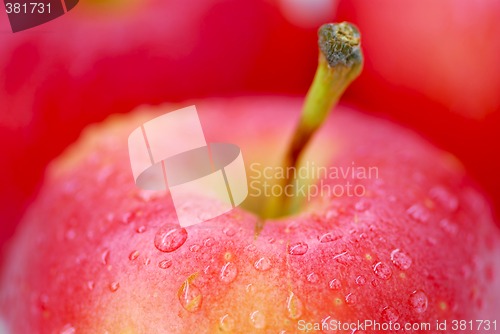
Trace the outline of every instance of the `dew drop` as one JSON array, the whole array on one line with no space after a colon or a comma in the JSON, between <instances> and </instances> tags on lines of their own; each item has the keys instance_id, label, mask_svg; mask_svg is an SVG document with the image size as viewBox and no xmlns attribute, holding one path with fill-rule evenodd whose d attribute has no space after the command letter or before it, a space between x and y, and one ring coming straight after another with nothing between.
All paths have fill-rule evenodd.
<instances>
[{"instance_id":1,"label":"dew drop","mask_svg":"<svg viewBox=\"0 0 500 334\"><path fill-rule=\"evenodd\" d=\"M219 327L221 331L226 332L230 332L234 329L235 325L235 322L233 318L228 314L222 316L219 321Z\"/></svg>"},{"instance_id":2,"label":"dew drop","mask_svg":"<svg viewBox=\"0 0 500 334\"><path fill-rule=\"evenodd\" d=\"M188 234L185 229L175 225L171 224L166 224L159 229L156 233L154 242L157 249L163 252L172 252L176 250L184 244L187 239Z\"/></svg>"},{"instance_id":3,"label":"dew drop","mask_svg":"<svg viewBox=\"0 0 500 334\"><path fill-rule=\"evenodd\" d=\"M227 262L222 268L219 277L222 282L226 283L230 283L235 280L236 277L238 273L238 271L235 265L231 262Z\"/></svg>"},{"instance_id":4,"label":"dew drop","mask_svg":"<svg viewBox=\"0 0 500 334\"><path fill-rule=\"evenodd\" d=\"M140 251L136 250L134 251L129 254L129 260L133 261L137 259L138 258L140 253L138 252Z\"/></svg>"},{"instance_id":5,"label":"dew drop","mask_svg":"<svg viewBox=\"0 0 500 334\"><path fill-rule=\"evenodd\" d=\"M399 312L395 309L391 307L386 307L382 312L382 319L387 323L395 323L399 318Z\"/></svg>"},{"instance_id":6,"label":"dew drop","mask_svg":"<svg viewBox=\"0 0 500 334\"><path fill-rule=\"evenodd\" d=\"M137 214L134 212L129 212L122 215L121 220L122 223L127 225L128 224L134 220Z\"/></svg>"},{"instance_id":7,"label":"dew drop","mask_svg":"<svg viewBox=\"0 0 500 334\"><path fill-rule=\"evenodd\" d=\"M252 244L249 244L246 248L247 251L251 252L255 252L257 248L256 245Z\"/></svg>"},{"instance_id":8,"label":"dew drop","mask_svg":"<svg viewBox=\"0 0 500 334\"><path fill-rule=\"evenodd\" d=\"M439 226L447 233L451 235L456 235L458 231L458 229L457 225L451 222L447 219L444 219L440 221Z\"/></svg>"},{"instance_id":9,"label":"dew drop","mask_svg":"<svg viewBox=\"0 0 500 334\"><path fill-rule=\"evenodd\" d=\"M223 233L229 237L235 236L236 232L233 228L229 227L225 227L223 230Z\"/></svg>"},{"instance_id":10,"label":"dew drop","mask_svg":"<svg viewBox=\"0 0 500 334\"><path fill-rule=\"evenodd\" d=\"M95 282L93 281L87 281L87 287L89 290L93 290L95 286Z\"/></svg>"},{"instance_id":11,"label":"dew drop","mask_svg":"<svg viewBox=\"0 0 500 334\"><path fill-rule=\"evenodd\" d=\"M341 236L340 235L336 235L332 233L326 233L322 235L319 238L320 243L327 243L335 241L341 238Z\"/></svg>"},{"instance_id":12,"label":"dew drop","mask_svg":"<svg viewBox=\"0 0 500 334\"><path fill-rule=\"evenodd\" d=\"M298 242L296 243L288 246L288 253L291 255L301 255L305 254L308 250L308 246L306 243L302 242Z\"/></svg>"},{"instance_id":13,"label":"dew drop","mask_svg":"<svg viewBox=\"0 0 500 334\"><path fill-rule=\"evenodd\" d=\"M410 295L409 302L410 306L414 309L414 311L418 313L422 313L426 311L428 304L428 299L426 294L422 291L417 290Z\"/></svg>"},{"instance_id":14,"label":"dew drop","mask_svg":"<svg viewBox=\"0 0 500 334\"><path fill-rule=\"evenodd\" d=\"M265 328L266 324L266 322L265 315L261 312L257 310L257 311L252 312L250 315L250 320L253 326L257 329L261 329Z\"/></svg>"},{"instance_id":15,"label":"dew drop","mask_svg":"<svg viewBox=\"0 0 500 334\"><path fill-rule=\"evenodd\" d=\"M256 269L260 271L265 271L269 270L272 266L271 262L268 257L263 257L259 259L254 263L255 270Z\"/></svg>"},{"instance_id":16,"label":"dew drop","mask_svg":"<svg viewBox=\"0 0 500 334\"><path fill-rule=\"evenodd\" d=\"M399 250L400 249L395 249L395 250L391 252L391 259L394 265L401 270L405 270L409 269L412 263L412 259L405 253Z\"/></svg>"},{"instance_id":17,"label":"dew drop","mask_svg":"<svg viewBox=\"0 0 500 334\"><path fill-rule=\"evenodd\" d=\"M319 276L315 273L314 272L307 275L307 281L311 283L317 283L319 280Z\"/></svg>"},{"instance_id":18,"label":"dew drop","mask_svg":"<svg viewBox=\"0 0 500 334\"><path fill-rule=\"evenodd\" d=\"M192 276L186 280L181 286L178 292L179 301L182 307L189 312L194 312L198 311L201 307L202 303L202 296L201 292L198 287L197 287L190 282L192 280Z\"/></svg>"},{"instance_id":19,"label":"dew drop","mask_svg":"<svg viewBox=\"0 0 500 334\"><path fill-rule=\"evenodd\" d=\"M291 291L287 299L287 303L286 305L288 318L289 318L293 320L300 318L303 312L303 305L301 300L292 292Z\"/></svg>"},{"instance_id":20,"label":"dew drop","mask_svg":"<svg viewBox=\"0 0 500 334\"><path fill-rule=\"evenodd\" d=\"M341 287L341 282L337 279L332 279L329 283L329 288L333 290L339 290Z\"/></svg>"},{"instance_id":21,"label":"dew drop","mask_svg":"<svg viewBox=\"0 0 500 334\"><path fill-rule=\"evenodd\" d=\"M215 242L213 238L210 237L204 240L204 245L205 247L209 247L213 246Z\"/></svg>"},{"instance_id":22,"label":"dew drop","mask_svg":"<svg viewBox=\"0 0 500 334\"><path fill-rule=\"evenodd\" d=\"M350 293L346 295L345 298L346 303L350 305L354 305L357 301L357 296L354 294L352 293Z\"/></svg>"},{"instance_id":23,"label":"dew drop","mask_svg":"<svg viewBox=\"0 0 500 334\"><path fill-rule=\"evenodd\" d=\"M427 223L430 218L430 215L428 211L423 205L419 204L414 204L414 205L410 207L407 211L408 214L414 219L422 223Z\"/></svg>"},{"instance_id":24,"label":"dew drop","mask_svg":"<svg viewBox=\"0 0 500 334\"><path fill-rule=\"evenodd\" d=\"M380 278L381 279L386 280L390 279L392 275L392 271L390 267L384 263L382 262L378 262L378 263L374 265L373 270L376 276Z\"/></svg>"},{"instance_id":25,"label":"dew drop","mask_svg":"<svg viewBox=\"0 0 500 334\"><path fill-rule=\"evenodd\" d=\"M119 282L112 282L109 286L110 291L112 292L116 292L120 287L120 286Z\"/></svg>"},{"instance_id":26,"label":"dew drop","mask_svg":"<svg viewBox=\"0 0 500 334\"><path fill-rule=\"evenodd\" d=\"M366 278L362 275L361 275L357 277L355 283L356 281L356 284L360 286L364 286L366 283Z\"/></svg>"},{"instance_id":27,"label":"dew drop","mask_svg":"<svg viewBox=\"0 0 500 334\"><path fill-rule=\"evenodd\" d=\"M107 265L109 263L110 251L108 250L106 250L102 253L101 258L101 262L105 265Z\"/></svg>"},{"instance_id":28,"label":"dew drop","mask_svg":"<svg viewBox=\"0 0 500 334\"><path fill-rule=\"evenodd\" d=\"M366 200L361 200L357 202L354 207L356 211L362 212L367 210L371 207L371 203Z\"/></svg>"},{"instance_id":29,"label":"dew drop","mask_svg":"<svg viewBox=\"0 0 500 334\"><path fill-rule=\"evenodd\" d=\"M256 290L255 286L252 284L247 284L245 288L246 292L251 294L255 294Z\"/></svg>"},{"instance_id":30,"label":"dew drop","mask_svg":"<svg viewBox=\"0 0 500 334\"><path fill-rule=\"evenodd\" d=\"M138 227L137 226L136 232L140 234L144 233L147 229L146 226L142 225Z\"/></svg>"},{"instance_id":31,"label":"dew drop","mask_svg":"<svg viewBox=\"0 0 500 334\"><path fill-rule=\"evenodd\" d=\"M164 269L170 268L172 265L172 261L169 259L165 259L167 260L163 260L158 263L159 268Z\"/></svg>"},{"instance_id":32,"label":"dew drop","mask_svg":"<svg viewBox=\"0 0 500 334\"><path fill-rule=\"evenodd\" d=\"M201 246L197 244L194 244L190 246L189 249L192 252L198 252L200 250Z\"/></svg>"},{"instance_id":33,"label":"dew drop","mask_svg":"<svg viewBox=\"0 0 500 334\"><path fill-rule=\"evenodd\" d=\"M437 186L432 189L431 190L429 194L431 198L437 202L447 210L450 212L454 212L458 209L459 203L459 201L456 196L451 193L445 188L441 186Z\"/></svg>"}]
</instances>

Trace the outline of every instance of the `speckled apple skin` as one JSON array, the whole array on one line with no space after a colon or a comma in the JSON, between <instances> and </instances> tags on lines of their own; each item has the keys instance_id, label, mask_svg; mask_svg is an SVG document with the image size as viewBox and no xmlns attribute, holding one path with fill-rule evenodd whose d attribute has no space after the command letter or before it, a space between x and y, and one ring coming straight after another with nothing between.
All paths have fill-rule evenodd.
<instances>
[{"instance_id":1,"label":"speckled apple skin","mask_svg":"<svg viewBox=\"0 0 500 334\"><path fill-rule=\"evenodd\" d=\"M377 167L378 178L353 178L324 180L325 186L349 181L366 189L364 196L316 196L299 215L266 222L258 238L253 234L259 218L241 207L208 222L180 230L169 193L138 190L133 181L127 149L127 134L146 120L185 105L166 105L158 107L145 107L130 115L114 117L87 130L82 139L50 166L42 190L26 214L11 247L1 278L0 309L4 324L14 333L268 333L300 333L306 323L365 321L408 323L464 319L495 320L499 309L499 233L492 219L489 203L468 179L460 164L450 155L435 148L410 131L343 106L337 107L329 121L312 142L310 156L332 167L346 166ZM201 101L197 104L207 141L231 142L240 146L246 163L274 164L278 162L300 111L302 100L289 98L247 98L243 99ZM158 248L163 232L175 229L188 237L170 244L172 251L164 252Z\"/></svg>"}]
</instances>

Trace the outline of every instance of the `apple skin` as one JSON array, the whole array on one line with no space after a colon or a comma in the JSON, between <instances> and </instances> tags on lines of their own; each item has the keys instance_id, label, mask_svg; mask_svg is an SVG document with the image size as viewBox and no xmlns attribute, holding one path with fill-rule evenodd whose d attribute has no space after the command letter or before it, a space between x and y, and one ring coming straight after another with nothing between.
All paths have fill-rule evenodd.
<instances>
[{"instance_id":1,"label":"apple skin","mask_svg":"<svg viewBox=\"0 0 500 334\"><path fill-rule=\"evenodd\" d=\"M267 222L259 237L254 240L255 215L241 208L202 224L186 228L187 238L174 251L162 253L154 242L160 230L178 228L174 209L168 193L140 191L134 184L130 169L127 147L127 135L143 122L182 105L168 105L144 109L128 116L116 116L87 130L82 139L51 165L39 195L26 214L14 239L1 277L0 310L4 322L12 333L97 332L118 333L219 333L225 329L233 333L298 332L298 321L315 322L335 319L345 322L368 319L377 321L420 322L460 319L497 319L499 308L499 235L484 197L471 185L459 163L448 154L434 148L412 133L387 122L368 117L346 107L338 107L312 144L307 159L326 161L327 166L377 166L380 178L349 180L366 188L366 196L314 197L305 211L295 216ZM197 105L208 141L230 142L240 146L247 164L258 162L268 166L276 163L292 130L302 103L298 99L258 99L208 100ZM182 303L187 286L191 303ZM331 242L320 242L328 232L333 237ZM230 120L231 126L220 128Z\"/></svg>"}]
</instances>

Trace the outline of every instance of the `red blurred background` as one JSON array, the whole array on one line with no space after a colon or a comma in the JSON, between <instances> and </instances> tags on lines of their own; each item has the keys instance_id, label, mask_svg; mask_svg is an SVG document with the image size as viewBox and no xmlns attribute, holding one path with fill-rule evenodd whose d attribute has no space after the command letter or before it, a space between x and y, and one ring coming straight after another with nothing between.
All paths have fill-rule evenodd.
<instances>
[{"instance_id":1,"label":"red blurred background","mask_svg":"<svg viewBox=\"0 0 500 334\"><path fill-rule=\"evenodd\" d=\"M327 0L194 0L190 2L167 0L130 0L120 1L83 1L65 16L33 29L13 34L10 30L6 13L0 10L0 201L0 246L11 236L26 207L36 194L41 183L46 165L76 139L87 124L101 121L112 113L127 113L139 105L220 96L253 95L304 95L314 75L317 59L316 32L318 25L331 21L351 21L360 27L366 63L362 75L347 91L343 101L412 128L440 147L451 152L462 161L470 173L489 195L496 208L500 208L500 65L497 58L500 53L500 2L489 0L468 1L464 0L422 1L381 0L376 2L360 0L343 1Z\"/></svg>"}]
</instances>

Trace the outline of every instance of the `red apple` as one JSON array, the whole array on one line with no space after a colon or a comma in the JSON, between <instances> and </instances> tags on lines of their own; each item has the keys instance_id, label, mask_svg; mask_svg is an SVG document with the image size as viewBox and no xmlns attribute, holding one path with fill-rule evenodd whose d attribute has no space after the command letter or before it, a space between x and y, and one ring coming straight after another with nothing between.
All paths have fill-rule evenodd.
<instances>
[{"instance_id":1,"label":"red apple","mask_svg":"<svg viewBox=\"0 0 500 334\"><path fill-rule=\"evenodd\" d=\"M448 321L448 332L452 333L453 320L489 320L490 329L499 316L499 234L484 196L468 180L461 166L452 156L433 147L414 134L387 122L364 116L349 108L340 107L314 140L306 160L331 169L361 168L356 171L374 169L378 172L365 178L356 173L323 179L322 186L338 191L313 197L298 215L267 221L259 236L255 238L254 229L260 218L246 208L269 198L254 198L256 191L250 187L249 202L243 207L207 222L182 229L177 223L175 212L168 193L142 191L133 184L126 141L130 132L145 121L181 106L168 105L125 116L117 116L87 131L82 139L51 166L40 194L28 211L15 238L1 279L0 310L5 325L13 333L264 333L297 333L325 322L334 327L336 320L349 324L366 320L399 325ZM257 171L277 163L290 134L301 104L300 100L267 98L205 101L197 105L208 141L232 142L242 148L249 180L261 187L265 179L258 179ZM363 194L349 196L347 183L365 190ZM477 333L489 332L483 323Z\"/></svg>"}]
</instances>

